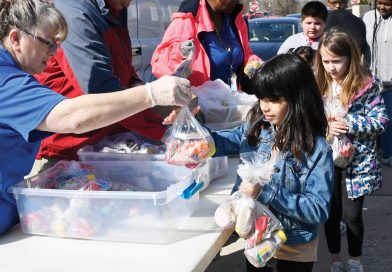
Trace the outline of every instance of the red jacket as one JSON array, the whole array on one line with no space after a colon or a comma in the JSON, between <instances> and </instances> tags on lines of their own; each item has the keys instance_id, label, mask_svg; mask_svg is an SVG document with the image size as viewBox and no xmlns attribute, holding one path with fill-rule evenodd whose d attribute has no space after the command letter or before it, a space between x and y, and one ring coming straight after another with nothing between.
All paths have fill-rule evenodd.
<instances>
[{"instance_id":1,"label":"red jacket","mask_svg":"<svg viewBox=\"0 0 392 272\"><path fill-rule=\"evenodd\" d=\"M215 32L214 24L210 18L207 8L206 0L187 0L182 3L178 12L173 14L172 21L164 35L161 43L156 49L152 57L151 63L152 67L152 72L158 77L169 74L173 74L178 64L184 60L180 51L180 43L183 41L193 39L195 44L195 52L193 58L192 73L189 78L192 86L197 86L202 84L206 81L210 80L210 61L206 52L199 38L201 32ZM254 55L249 45L248 32L248 28L242 16L243 5L238 4L231 15L235 17L235 23L240 41L242 45L244 53L244 65L250 60L260 60L260 58Z\"/></svg>"},{"instance_id":2,"label":"red jacket","mask_svg":"<svg viewBox=\"0 0 392 272\"><path fill-rule=\"evenodd\" d=\"M132 85L142 83L138 77L132 65L131 45L127 27L127 20L126 7L115 17L105 5L104 0L91 0L79 1L57 0L54 5L66 16L69 29L68 36L66 40L58 51L55 57L52 57L43 73L36 76L40 83L47 85L53 90L70 98L79 96L88 93L99 93L116 91L131 87ZM81 147L98 142L107 135L128 130L132 130L157 140L161 138L165 130L161 123L163 119L149 109L113 125L82 134L56 134L42 141L37 159L45 158L51 158L73 160L78 159L77 152Z\"/></svg>"}]
</instances>

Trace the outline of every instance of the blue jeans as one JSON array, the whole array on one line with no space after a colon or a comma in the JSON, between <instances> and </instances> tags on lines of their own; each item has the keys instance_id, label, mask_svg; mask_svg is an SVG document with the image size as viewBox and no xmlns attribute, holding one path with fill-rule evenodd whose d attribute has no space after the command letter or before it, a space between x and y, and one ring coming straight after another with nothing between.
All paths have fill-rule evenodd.
<instances>
[{"instance_id":1,"label":"blue jeans","mask_svg":"<svg viewBox=\"0 0 392 272\"><path fill-rule=\"evenodd\" d=\"M388 114L389 119L389 123L386 130L385 131L381 136L381 142L382 156L385 157L392 157L392 87L388 87L387 90L382 93L382 96L386 105L386 107Z\"/></svg>"}]
</instances>

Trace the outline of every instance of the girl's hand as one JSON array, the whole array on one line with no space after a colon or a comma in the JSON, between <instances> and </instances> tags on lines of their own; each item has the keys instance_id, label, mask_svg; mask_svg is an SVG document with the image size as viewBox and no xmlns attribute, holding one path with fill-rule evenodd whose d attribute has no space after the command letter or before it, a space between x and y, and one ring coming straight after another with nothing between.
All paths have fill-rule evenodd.
<instances>
[{"instance_id":1,"label":"girl's hand","mask_svg":"<svg viewBox=\"0 0 392 272\"><path fill-rule=\"evenodd\" d=\"M162 123L164 125L172 125L177 117L177 116L181 109L181 107L177 106L175 106L170 114L165 118L164 119ZM200 106L196 106L198 107L193 108L191 112L192 112L193 116L195 116L200 110Z\"/></svg>"},{"instance_id":2,"label":"girl's hand","mask_svg":"<svg viewBox=\"0 0 392 272\"><path fill-rule=\"evenodd\" d=\"M259 184L255 184L255 185L248 182L243 181L240 185L239 187L239 191L240 191L244 194L254 199L256 199L259 194L261 190L261 185Z\"/></svg>"},{"instance_id":3,"label":"girl's hand","mask_svg":"<svg viewBox=\"0 0 392 272\"><path fill-rule=\"evenodd\" d=\"M332 136L339 136L340 134L344 134L348 132L349 127L346 120L342 117L338 116L331 116L328 118L329 126L329 135Z\"/></svg>"}]
</instances>

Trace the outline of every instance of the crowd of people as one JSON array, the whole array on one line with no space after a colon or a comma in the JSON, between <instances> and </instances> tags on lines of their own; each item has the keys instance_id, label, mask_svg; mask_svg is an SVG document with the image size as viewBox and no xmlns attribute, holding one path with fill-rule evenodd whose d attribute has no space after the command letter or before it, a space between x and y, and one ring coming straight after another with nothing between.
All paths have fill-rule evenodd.
<instances>
[{"instance_id":1,"label":"crowd of people","mask_svg":"<svg viewBox=\"0 0 392 272\"><path fill-rule=\"evenodd\" d=\"M141 82L132 65L131 45L127 27L127 8L132 0L55 0L0 0L0 128L0 236L19 221L14 198L7 190L26 176L35 174L51 166L59 160L76 160L79 148L98 142L106 136L130 130L159 141L167 127L164 116L157 115L151 108L157 105L176 107L188 105L193 97L190 88L219 78L235 91L239 90L256 97L257 101L249 112L243 125L232 129L211 132L216 148L215 156L238 155L251 151L269 153L275 165L268 174L270 182L262 186L242 181L239 176L233 185L233 192L239 191L269 207L282 224L287 240L275 255L275 261L257 269L247 261L247 271L311 271L317 258L318 230L323 223L331 262L331 271L364 271L362 260L364 229L362 209L366 197L382 187L381 164L392 167L392 129L387 127L392 114L392 68L391 59L392 25L392 0L375 0L375 9L365 14L362 20L345 11L347 0L327 0L328 8L320 1L309 1L301 10L302 32L291 36L282 44L277 56L265 63L250 50L246 20L242 17L243 5L237 0L187 0L182 2L151 59L152 70L158 79L150 83ZM346 167L335 164L335 149L330 148L334 140L343 136L347 138L354 151ZM345 265L340 256L341 246L340 220L346 222L349 259ZM345 114L330 112L327 105L337 100ZM188 73L176 77L178 66L189 59ZM170 115L170 120L174 120L177 110ZM249 73L249 65L253 65L255 71Z\"/></svg>"}]
</instances>

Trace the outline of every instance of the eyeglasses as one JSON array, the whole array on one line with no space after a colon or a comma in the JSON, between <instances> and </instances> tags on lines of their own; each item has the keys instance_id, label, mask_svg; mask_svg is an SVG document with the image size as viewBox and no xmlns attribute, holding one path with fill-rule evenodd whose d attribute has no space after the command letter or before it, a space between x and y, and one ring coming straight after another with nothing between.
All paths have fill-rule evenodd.
<instances>
[{"instance_id":1,"label":"eyeglasses","mask_svg":"<svg viewBox=\"0 0 392 272\"><path fill-rule=\"evenodd\" d=\"M45 44L46 44L51 51L56 50L60 47L61 43L59 41L55 41L53 42L32 34L32 33L22 30L25 33Z\"/></svg>"}]
</instances>

